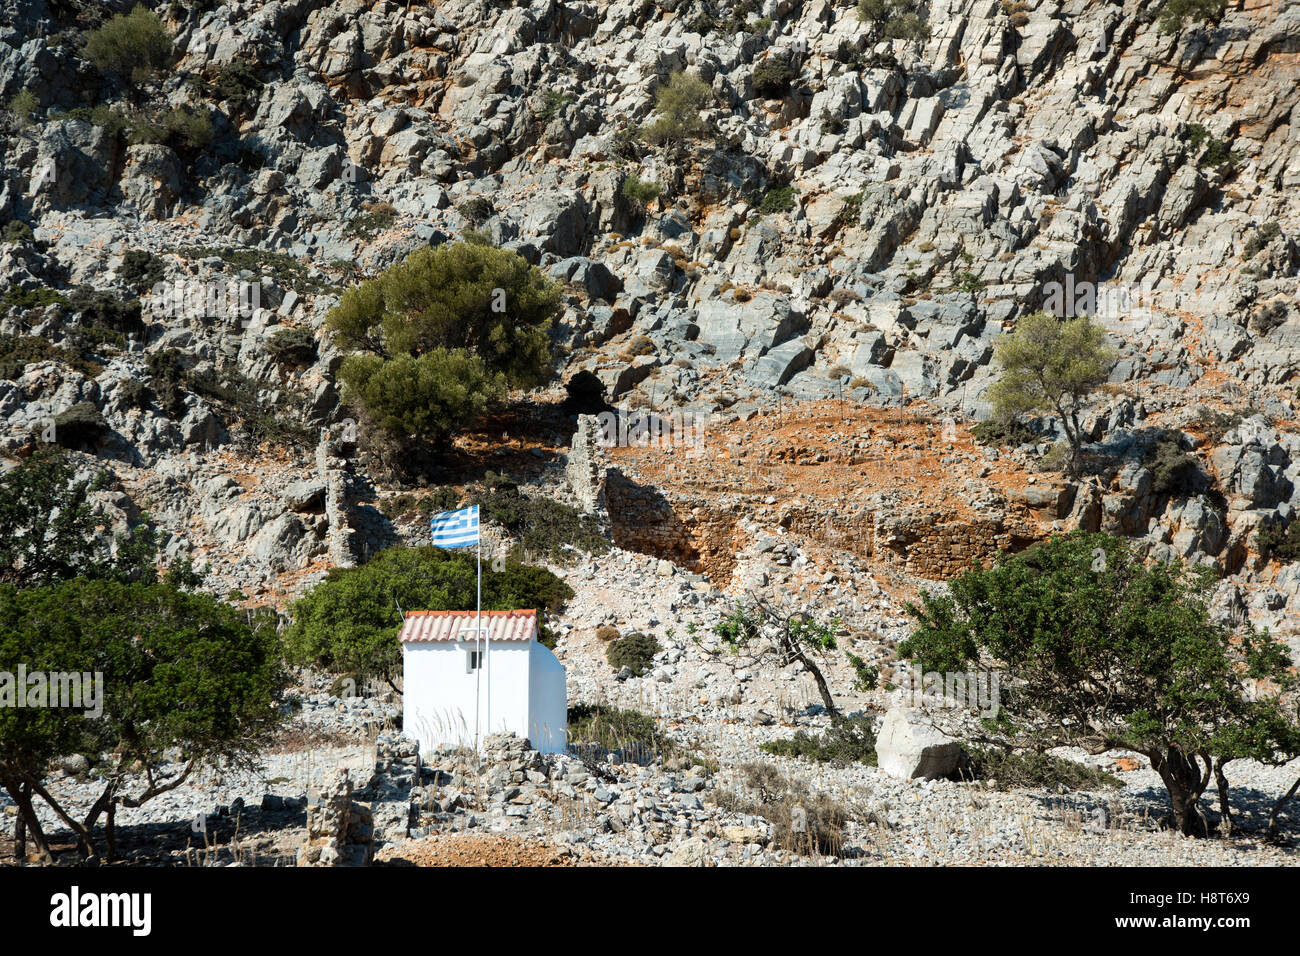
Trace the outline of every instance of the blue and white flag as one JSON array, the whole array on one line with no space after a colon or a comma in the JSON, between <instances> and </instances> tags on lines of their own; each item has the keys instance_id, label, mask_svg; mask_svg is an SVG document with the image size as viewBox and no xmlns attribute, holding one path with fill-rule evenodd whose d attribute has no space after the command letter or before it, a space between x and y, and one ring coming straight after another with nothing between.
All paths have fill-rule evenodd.
<instances>
[{"instance_id":1,"label":"blue and white flag","mask_svg":"<svg viewBox=\"0 0 1300 956\"><path fill-rule=\"evenodd\" d=\"M479 544L479 505L473 505L463 509L435 514L431 517L432 545L447 549L473 546Z\"/></svg>"}]
</instances>

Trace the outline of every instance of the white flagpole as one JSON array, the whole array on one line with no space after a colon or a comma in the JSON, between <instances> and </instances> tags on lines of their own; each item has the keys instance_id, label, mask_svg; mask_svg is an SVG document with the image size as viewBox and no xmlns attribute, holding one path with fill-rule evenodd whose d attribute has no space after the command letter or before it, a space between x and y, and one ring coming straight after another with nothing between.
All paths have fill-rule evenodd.
<instances>
[{"instance_id":1,"label":"white flagpole","mask_svg":"<svg viewBox=\"0 0 1300 956\"><path fill-rule=\"evenodd\" d=\"M479 658L476 673L475 744L474 748L476 753L480 752L480 696L483 668L485 664L485 656L483 652L481 621L481 538L476 545L478 556L478 608L476 616L476 652Z\"/></svg>"},{"instance_id":2,"label":"white flagpole","mask_svg":"<svg viewBox=\"0 0 1300 956\"><path fill-rule=\"evenodd\" d=\"M491 734L491 692L490 653L490 631L485 639L485 666L487 670L486 680L487 684L486 703L486 733ZM478 619L476 624L482 637L481 615L482 611L481 606L482 565L481 558L481 524L480 526L477 551L477 613Z\"/></svg>"}]
</instances>

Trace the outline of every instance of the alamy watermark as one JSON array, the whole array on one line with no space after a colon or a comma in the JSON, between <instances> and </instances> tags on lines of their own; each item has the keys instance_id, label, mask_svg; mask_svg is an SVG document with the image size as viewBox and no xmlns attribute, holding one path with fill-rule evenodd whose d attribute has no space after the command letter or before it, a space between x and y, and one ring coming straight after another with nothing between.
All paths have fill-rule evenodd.
<instances>
[{"instance_id":1,"label":"alamy watermark","mask_svg":"<svg viewBox=\"0 0 1300 956\"><path fill-rule=\"evenodd\" d=\"M13 708L34 708L81 709L87 716L96 718L103 715L103 672L51 672L38 670L28 671L25 664L19 664L16 672L0 671L0 707Z\"/></svg>"},{"instance_id":2,"label":"alamy watermark","mask_svg":"<svg viewBox=\"0 0 1300 956\"><path fill-rule=\"evenodd\" d=\"M599 428L598 444L603 448L620 447L683 447L688 457L696 457L703 452L705 423L702 415L678 409L666 413L643 410L631 410L619 406L616 410L601 412L597 417Z\"/></svg>"},{"instance_id":3,"label":"alamy watermark","mask_svg":"<svg viewBox=\"0 0 1300 956\"><path fill-rule=\"evenodd\" d=\"M896 691L907 705L917 708L932 707L952 708L963 707L976 711L982 718L995 717L1000 707L1000 678L996 672L986 671L944 672L926 672L918 677L910 671L904 669L895 678Z\"/></svg>"},{"instance_id":4,"label":"alamy watermark","mask_svg":"<svg viewBox=\"0 0 1300 956\"><path fill-rule=\"evenodd\" d=\"M202 281L195 279L179 278L171 282L163 281L152 286L151 308L154 313L162 317L200 316L235 322L246 328L261 308L261 285L255 282L218 280L214 281Z\"/></svg>"}]
</instances>

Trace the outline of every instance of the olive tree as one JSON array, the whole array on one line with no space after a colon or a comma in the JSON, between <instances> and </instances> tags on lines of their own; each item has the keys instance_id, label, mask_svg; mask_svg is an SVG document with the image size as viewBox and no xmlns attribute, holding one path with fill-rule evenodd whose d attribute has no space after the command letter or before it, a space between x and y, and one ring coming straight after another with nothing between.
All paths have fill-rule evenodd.
<instances>
[{"instance_id":1,"label":"olive tree","mask_svg":"<svg viewBox=\"0 0 1300 956\"><path fill-rule=\"evenodd\" d=\"M346 397L391 435L400 439L436 439L449 434L511 388L531 388L545 383L552 373L549 328L560 312L559 286L515 253L476 242L462 242L417 250L379 276L347 290L326 320L339 345L354 352L339 369Z\"/></svg>"},{"instance_id":2,"label":"olive tree","mask_svg":"<svg viewBox=\"0 0 1300 956\"><path fill-rule=\"evenodd\" d=\"M714 629L723 640L734 647L757 645L760 638L768 639L771 653L782 667L798 662L813 678L827 713L836 721L841 715L817 660L837 647L836 636L840 621L820 622L808 612L784 610L759 597L751 597L746 601L738 602L731 611Z\"/></svg>"},{"instance_id":3,"label":"olive tree","mask_svg":"<svg viewBox=\"0 0 1300 956\"><path fill-rule=\"evenodd\" d=\"M1025 413L1055 412L1062 424L1069 444L1068 471L1076 475L1081 464L1083 435L1079 418L1089 395L1106 381L1116 359L1116 352L1105 344L1105 331L1084 316L1062 321L1043 312L1038 312L1020 318L1013 332L999 338L995 344L994 360L1001 368L1001 375L989 391L996 416L1008 420Z\"/></svg>"},{"instance_id":4,"label":"olive tree","mask_svg":"<svg viewBox=\"0 0 1300 956\"><path fill-rule=\"evenodd\" d=\"M39 796L76 835L84 859L99 859L93 831L102 817L105 821L109 859L115 852L114 817L116 806L136 807L183 784L203 764L249 765L280 718L279 697L287 682L274 614L255 614L167 583L127 583L110 580L75 579L48 587L26 588L0 584L0 672L51 675L83 675L87 682L102 676L91 699L85 682L79 684L80 706L0 706L0 781L20 810L20 835L30 834L38 854L48 863L52 857L32 801ZM51 760L70 754L95 754L100 792L80 819L46 785Z\"/></svg>"},{"instance_id":5,"label":"olive tree","mask_svg":"<svg viewBox=\"0 0 1300 956\"><path fill-rule=\"evenodd\" d=\"M976 665L999 674L1001 709L988 742L1037 749L1071 745L1097 753L1120 748L1144 755L1165 784L1175 825L1184 834L1205 835L1208 826L1198 803L1217 768L1238 757L1279 758L1300 753L1295 724L1283 717L1276 699L1252 694L1247 681L1260 680L1283 690L1292 684L1286 647L1246 626L1236 633L1210 619L1205 599L1211 573L1177 563L1146 565L1127 542L1109 535L1077 531L1051 538L1015 556L1004 555L990 568L975 567L950 581L947 594L922 593L920 604L907 605L917 626L898 651L923 671L958 672Z\"/></svg>"}]
</instances>

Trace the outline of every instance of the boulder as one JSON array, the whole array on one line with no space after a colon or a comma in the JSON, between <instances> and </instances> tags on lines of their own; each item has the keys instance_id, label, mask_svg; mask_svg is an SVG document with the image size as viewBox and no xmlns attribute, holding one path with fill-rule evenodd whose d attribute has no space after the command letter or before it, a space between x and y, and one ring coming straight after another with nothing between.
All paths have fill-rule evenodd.
<instances>
[{"instance_id":1,"label":"boulder","mask_svg":"<svg viewBox=\"0 0 1300 956\"><path fill-rule=\"evenodd\" d=\"M894 708L889 711L882 722L877 740L878 768L891 775L906 780L918 778L933 779L948 776L957 770L962 754L961 744L935 728L922 711Z\"/></svg>"}]
</instances>

